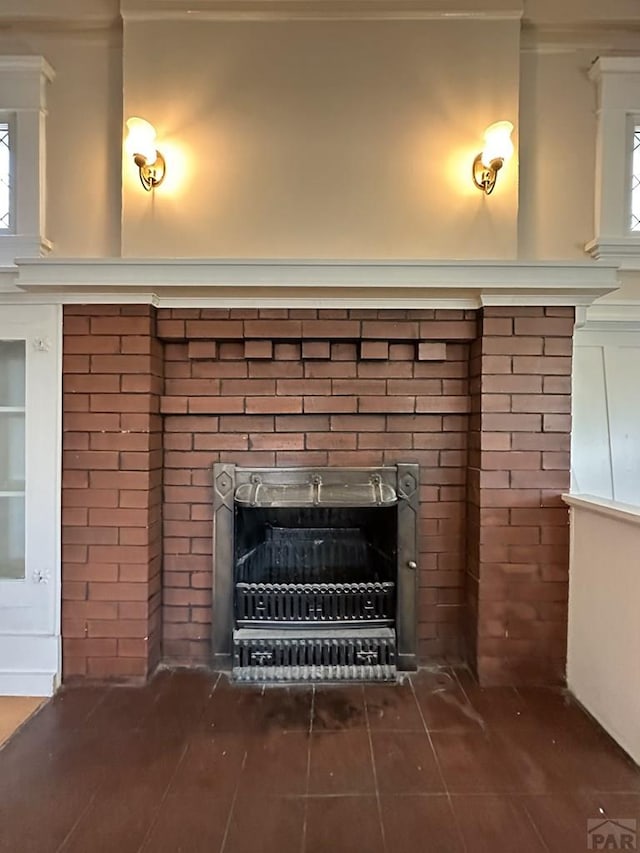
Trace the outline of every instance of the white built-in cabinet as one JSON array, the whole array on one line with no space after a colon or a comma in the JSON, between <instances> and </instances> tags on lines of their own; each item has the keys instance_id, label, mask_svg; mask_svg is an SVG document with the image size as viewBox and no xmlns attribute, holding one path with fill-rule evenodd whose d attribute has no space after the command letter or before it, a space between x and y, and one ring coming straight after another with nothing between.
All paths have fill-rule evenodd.
<instances>
[{"instance_id":1,"label":"white built-in cabinet","mask_svg":"<svg viewBox=\"0 0 640 853\"><path fill-rule=\"evenodd\" d=\"M56 687L60 669L60 438L61 342L61 310L59 306L0 304L0 695L50 695Z\"/></svg>"},{"instance_id":2,"label":"white built-in cabinet","mask_svg":"<svg viewBox=\"0 0 640 853\"><path fill-rule=\"evenodd\" d=\"M586 328L576 330L574 345L573 386L572 457L572 494L588 494L640 507L640 330L592 329Z\"/></svg>"}]
</instances>

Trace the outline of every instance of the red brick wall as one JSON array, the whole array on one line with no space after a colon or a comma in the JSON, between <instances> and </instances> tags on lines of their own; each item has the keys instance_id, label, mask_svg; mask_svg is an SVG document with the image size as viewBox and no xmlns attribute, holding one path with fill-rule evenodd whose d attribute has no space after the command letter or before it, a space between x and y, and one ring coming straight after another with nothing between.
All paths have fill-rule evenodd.
<instances>
[{"instance_id":1,"label":"red brick wall","mask_svg":"<svg viewBox=\"0 0 640 853\"><path fill-rule=\"evenodd\" d=\"M464 594L468 384L468 342L476 333L475 312L450 311L240 310L173 310L158 311L158 335L165 341L164 452L164 540L163 647L165 659L183 663L208 661L210 648L212 564L211 519L211 466L216 460L248 465L377 465L416 460L421 466L419 650L424 659L462 656L461 633Z\"/></svg>"},{"instance_id":2,"label":"red brick wall","mask_svg":"<svg viewBox=\"0 0 640 853\"><path fill-rule=\"evenodd\" d=\"M217 460L249 465L377 465L416 460L421 466L419 653L425 661L468 656L484 683L558 681L564 672L568 559L568 517L559 497L568 486L572 308L485 308L477 331L476 312L436 311L154 309L141 306L68 306L64 322L63 599L63 676L144 678L160 658L181 663L207 662L210 652L212 561L211 522L211 465Z\"/></svg>"},{"instance_id":3,"label":"red brick wall","mask_svg":"<svg viewBox=\"0 0 640 853\"><path fill-rule=\"evenodd\" d=\"M162 352L155 335L154 309L146 307L66 306L64 312L63 414L62 619L63 649L63 676L144 678L160 658L161 513L162 464L159 398L162 391Z\"/></svg>"},{"instance_id":4,"label":"red brick wall","mask_svg":"<svg viewBox=\"0 0 640 853\"><path fill-rule=\"evenodd\" d=\"M479 339L473 344L470 369L472 405L469 458L469 512L467 578L468 610L466 632L470 660L475 663L482 683L562 682L565 670L568 575L568 512L560 497L569 486L571 361L574 315L573 308L486 308L483 313Z\"/></svg>"}]
</instances>

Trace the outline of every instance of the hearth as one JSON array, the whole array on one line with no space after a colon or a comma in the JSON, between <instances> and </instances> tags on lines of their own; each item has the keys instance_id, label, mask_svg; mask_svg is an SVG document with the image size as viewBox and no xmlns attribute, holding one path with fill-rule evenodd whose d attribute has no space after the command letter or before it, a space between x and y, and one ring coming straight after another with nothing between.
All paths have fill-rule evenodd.
<instances>
[{"instance_id":1,"label":"hearth","mask_svg":"<svg viewBox=\"0 0 640 853\"><path fill-rule=\"evenodd\" d=\"M416 666L416 520L418 501L418 465L408 464L375 468L287 468L249 469L218 463L214 467L214 612L213 643L218 665L230 665L235 679L241 681L349 680L391 680L399 669L410 669Z\"/></svg>"}]
</instances>

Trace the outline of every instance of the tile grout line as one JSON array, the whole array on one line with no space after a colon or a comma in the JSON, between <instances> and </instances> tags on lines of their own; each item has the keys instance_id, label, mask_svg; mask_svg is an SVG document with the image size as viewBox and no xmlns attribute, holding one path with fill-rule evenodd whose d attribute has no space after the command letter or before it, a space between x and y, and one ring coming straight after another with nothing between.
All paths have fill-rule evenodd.
<instances>
[{"instance_id":1,"label":"tile grout line","mask_svg":"<svg viewBox=\"0 0 640 853\"><path fill-rule=\"evenodd\" d=\"M57 849L56 853L63 853L65 847L71 839L74 833L89 810L95 801L102 788L104 780L101 779L96 786L95 790L82 810L71 828ZM116 688L112 687L108 687L102 694L92 707L84 716L79 726L81 729L86 727L91 717L113 692ZM38 710L44 708L47 703L43 703Z\"/></svg>"},{"instance_id":2,"label":"tile grout line","mask_svg":"<svg viewBox=\"0 0 640 853\"><path fill-rule=\"evenodd\" d=\"M81 811L73 825L60 844L55 853L63 853L65 847L72 837L77 828L93 804L100 790L101 784L98 784L95 791L93 793L85 806Z\"/></svg>"},{"instance_id":3,"label":"tile grout line","mask_svg":"<svg viewBox=\"0 0 640 853\"><path fill-rule=\"evenodd\" d=\"M355 800L362 799L370 799L372 793L355 792L351 791L344 793L331 793L319 794L297 795L293 794L281 795L284 798L294 799L298 796L308 800L337 799L348 797ZM394 798L438 798L447 796L446 792L401 792L388 795ZM468 796L484 796L484 791L482 794L470 795Z\"/></svg>"},{"instance_id":4,"label":"tile grout line","mask_svg":"<svg viewBox=\"0 0 640 853\"><path fill-rule=\"evenodd\" d=\"M245 749L241 766L231 803L225 827L224 835L221 844L219 853L223 853L227 843L232 819L235 806L238 795L242 777L246 764L248 753L247 749Z\"/></svg>"},{"instance_id":5,"label":"tile grout line","mask_svg":"<svg viewBox=\"0 0 640 853\"><path fill-rule=\"evenodd\" d=\"M89 722L91 718L96 712L98 708L102 706L105 702L108 696L110 696L116 688L112 687L108 687L103 694L93 706L87 713L84 717L79 727L85 727Z\"/></svg>"},{"instance_id":6,"label":"tile grout line","mask_svg":"<svg viewBox=\"0 0 640 853\"><path fill-rule=\"evenodd\" d=\"M527 806L526 801L523 801L522 807L536 834L546 851L550 849L542 835L538 826L533 816ZM520 699L525 707L529 707L525 698L520 691L517 686L514 686L514 690L516 694ZM547 792L532 792L534 793L523 792L523 795L529 797L537 797L548 796ZM552 797L555 792L551 792Z\"/></svg>"},{"instance_id":7,"label":"tile grout line","mask_svg":"<svg viewBox=\"0 0 640 853\"><path fill-rule=\"evenodd\" d=\"M80 823L93 804L102 786L102 779L96 786L95 790L88 800L85 806L81 811L77 818L57 849L55 853L62 853L62 852ZM84 728L92 715L101 704L103 703L114 688L110 687L105 690L97 701L93 705L89 711L84 715L78 728ZM50 703L44 701L36 710L34 714L30 715L29 720L33 718ZM1 744L3 749L8 743L9 738ZM55 697L51 697L51 701Z\"/></svg>"},{"instance_id":8,"label":"tile grout line","mask_svg":"<svg viewBox=\"0 0 640 853\"><path fill-rule=\"evenodd\" d=\"M462 845L462 850L466 852L468 849L458 819L443 771L442 770L441 763L436 750L421 707L417 699L413 678L410 676L408 680L411 686L412 693L421 718L426 735L429 742L449 806L457 832L460 841Z\"/></svg>"},{"instance_id":9,"label":"tile grout line","mask_svg":"<svg viewBox=\"0 0 640 853\"><path fill-rule=\"evenodd\" d=\"M192 726L193 725L199 724L205 716L208 706L215 691L222 677L222 673L218 673L214 683L208 695L203 707L202 711L197 719L192 722Z\"/></svg>"},{"instance_id":10,"label":"tile grout line","mask_svg":"<svg viewBox=\"0 0 640 853\"><path fill-rule=\"evenodd\" d=\"M313 732L313 724L315 709L316 685L312 685L312 693L309 728L309 740L307 754L307 768L305 788L304 809L301 843L301 853L305 853L307 828L310 775L312 738Z\"/></svg>"},{"instance_id":11,"label":"tile grout line","mask_svg":"<svg viewBox=\"0 0 640 853\"><path fill-rule=\"evenodd\" d=\"M532 826L536 836L540 842L545 852L550 850L532 816L526 806L523 802L522 806L529 822ZM459 687L468 702L472 705L468 694L458 676L456 669L452 667L452 672ZM511 804L515 796L527 796L527 792L518 793L520 792L512 792L508 795L508 799ZM512 687L516 695L525 704L526 704L524 699L516 687ZM505 796L503 795L490 795L493 796Z\"/></svg>"},{"instance_id":12,"label":"tile grout line","mask_svg":"<svg viewBox=\"0 0 640 853\"><path fill-rule=\"evenodd\" d=\"M170 777L163 793L156 807L146 832L138 849L138 853L143 853L145 847L157 822L161 809L168 795L169 790L185 758L190 746L188 739L185 743L179 759Z\"/></svg>"},{"instance_id":13,"label":"tile grout line","mask_svg":"<svg viewBox=\"0 0 640 853\"><path fill-rule=\"evenodd\" d=\"M465 791L451 796L462 797L469 799L490 797L499 798L504 798L508 797L514 800L523 799L536 799L563 794L568 795L576 793L575 789L558 788L548 792L506 792L502 790ZM303 799L314 800L350 797L354 799L365 799L372 796L372 793L352 792L345 793L283 794L275 795L283 799ZM421 798L425 799L442 798L448 798L449 794L445 791L406 791L388 794L394 798ZM603 795L638 798L638 791L634 790L608 791L596 791L592 789L577 789L578 794Z\"/></svg>"},{"instance_id":14,"label":"tile grout line","mask_svg":"<svg viewBox=\"0 0 640 853\"><path fill-rule=\"evenodd\" d=\"M172 784L179 770L183 763L190 746L189 734L187 733L185 745L180 757L169 780L164 792L159 801L144 837L139 848L138 853L143 853L145 847L158 821L161 809L167 797ZM212 688L207 697L207 701L204 705L203 709L198 721L203 717L206 711L206 707L221 677L219 673L218 676ZM163 694L165 692L160 690L153 705L155 705Z\"/></svg>"},{"instance_id":15,"label":"tile grout line","mask_svg":"<svg viewBox=\"0 0 640 853\"><path fill-rule=\"evenodd\" d=\"M210 701L213 695L221 681L222 677L222 673L220 671L218 674L217 672L217 677L209 694L208 701Z\"/></svg>"},{"instance_id":16,"label":"tile grout line","mask_svg":"<svg viewBox=\"0 0 640 853\"><path fill-rule=\"evenodd\" d=\"M370 725L368 705L365 687L362 688L368 739L369 743L373 774L377 808L383 846L384 853L388 850L384 825L383 821L379 787L371 729Z\"/></svg>"},{"instance_id":17,"label":"tile grout line","mask_svg":"<svg viewBox=\"0 0 640 853\"><path fill-rule=\"evenodd\" d=\"M230 806L223 837L220 846L219 853L223 853L227 843L231 825L232 818L242 779L242 775L246 765L248 754L248 750L245 748L241 765ZM220 672L219 678L214 687L214 691L212 691L212 696L215 689L223 676ZM260 692L260 697L264 696L265 688L264 683Z\"/></svg>"},{"instance_id":18,"label":"tile grout line","mask_svg":"<svg viewBox=\"0 0 640 853\"><path fill-rule=\"evenodd\" d=\"M550 849L547 844L542 834L528 808L525 801L522 806L527 818L531 825L537 838L538 838L544 851L550 853Z\"/></svg>"}]
</instances>

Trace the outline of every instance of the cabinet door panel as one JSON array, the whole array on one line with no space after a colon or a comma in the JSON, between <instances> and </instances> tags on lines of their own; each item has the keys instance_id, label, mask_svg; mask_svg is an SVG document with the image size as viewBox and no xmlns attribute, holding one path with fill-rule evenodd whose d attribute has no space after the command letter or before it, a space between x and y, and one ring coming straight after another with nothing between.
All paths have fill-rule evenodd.
<instances>
[{"instance_id":1,"label":"cabinet door panel","mask_svg":"<svg viewBox=\"0 0 640 853\"><path fill-rule=\"evenodd\" d=\"M0 315L0 693L11 691L28 692L29 688L46 693L52 691L58 670L60 575L59 561L60 415L61 310L54 306L3 306Z\"/></svg>"}]
</instances>

